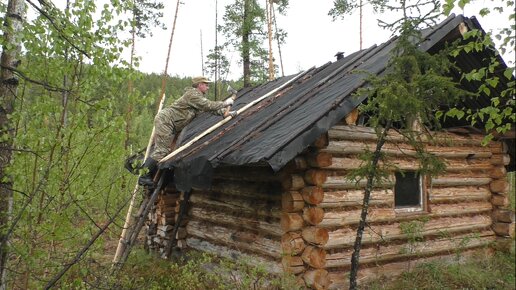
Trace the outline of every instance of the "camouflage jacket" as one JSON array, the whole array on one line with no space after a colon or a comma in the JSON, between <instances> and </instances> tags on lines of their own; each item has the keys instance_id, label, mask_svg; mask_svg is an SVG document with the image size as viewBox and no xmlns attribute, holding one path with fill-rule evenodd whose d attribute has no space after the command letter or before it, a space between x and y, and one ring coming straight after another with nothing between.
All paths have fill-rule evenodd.
<instances>
[{"instance_id":1,"label":"camouflage jacket","mask_svg":"<svg viewBox=\"0 0 516 290\"><path fill-rule=\"evenodd\" d=\"M173 122L176 132L180 131L194 118L201 112L209 112L218 115L224 115L225 109L222 101L211 101L205 98L201 92L194 88L185 88L185 93L170 106L164 109L160 113L160 117Z\"/></svg>"}]
</instances>

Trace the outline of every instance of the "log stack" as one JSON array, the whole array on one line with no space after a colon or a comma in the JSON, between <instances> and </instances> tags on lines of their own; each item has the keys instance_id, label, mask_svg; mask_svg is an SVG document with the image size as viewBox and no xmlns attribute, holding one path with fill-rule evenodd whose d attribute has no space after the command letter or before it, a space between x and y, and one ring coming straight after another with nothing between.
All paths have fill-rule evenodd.
<instances>
[{"instance_id":1,"label":"log stack","mask_svg":"<svg viewBox=\"0 0 516 290\"><path fill-rule=\"evenodd\" d=\"M282 263L284 271L298 275L303 284L313 289L327 289L331 283L326 269L325 271L327 251L323 248L328 242L329 237L328 230L319 226L325 218L325 209L321 206L324 199L324 191L322 185L327 181L327 175L324 169L332 165L332 157L330 153L321 152L320 148L325 148L328 143L327 135L323 134L305 153L297 157L288 164L282 172L283 185L281 222L281 228L283 232L281 242L282 256Z\"/></svg>"}]
</instances>

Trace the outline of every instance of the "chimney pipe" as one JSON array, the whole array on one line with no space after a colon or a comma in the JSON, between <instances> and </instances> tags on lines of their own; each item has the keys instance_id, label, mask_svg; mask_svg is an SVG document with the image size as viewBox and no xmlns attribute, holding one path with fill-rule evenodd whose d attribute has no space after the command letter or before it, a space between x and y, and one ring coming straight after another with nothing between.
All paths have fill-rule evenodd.
<instances>
[{"instance_id":1,"label":"chimney pipe","mask_svg":"<svg viewBox=\"0 0 516 290\"><path fill-rule=\"evenodd\" d=\"M337 61L342 59L343 57L344 59L344 52L337 52L335 55L335 56L337 59Z\"/></svg>"}]
</instances>

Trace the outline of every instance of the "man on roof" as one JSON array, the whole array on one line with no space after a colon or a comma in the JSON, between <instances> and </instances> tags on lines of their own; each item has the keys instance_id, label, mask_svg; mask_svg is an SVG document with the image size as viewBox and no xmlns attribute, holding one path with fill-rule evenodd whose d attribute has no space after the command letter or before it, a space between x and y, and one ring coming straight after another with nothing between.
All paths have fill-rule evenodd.
<instances>
[{"instance_id":1,"label":"man on roof","mask_svg":"<svg viewBox=\"0 0 516 290\"><path fill-rule=\"evenodd\" d=\"M225 109L233 104L233 99L229 98L224 101L211 101L204 97L209 88L210 80L203 76L192 78L192 87L186 88L184 94L170 106L160 111L156 116L154 120L155 133L154 140L154 147L148 158L144 162L143 167L147 168L147 172L139 177L139 185L153 187L154 183L153 178L157 171L157 165L160 160L173 151L172 144L175 137L185 127L201 112L207 112L225 117L230 116L236 116L236 111L230 111Z\"/></svg>"}]
</instances>

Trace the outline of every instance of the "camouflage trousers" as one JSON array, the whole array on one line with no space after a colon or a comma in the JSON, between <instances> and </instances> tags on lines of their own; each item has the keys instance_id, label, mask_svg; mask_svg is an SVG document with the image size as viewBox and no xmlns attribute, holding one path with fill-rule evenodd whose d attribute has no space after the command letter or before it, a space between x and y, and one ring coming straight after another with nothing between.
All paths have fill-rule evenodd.
<instances>
[{"instance_id":1,"label":"camouflage trousers","mask_svg":"<svg viewBox=\"0 0 516 290\"><path fill-rule=\"evenodd\" d=\"M166 114L160 114L158 113L154 121L155 132L154 139L154 148L151 154L151 158L157 161L159 161L172 152L172 146L176 133L175 127L170 117Z\"/></svg>"}]
</instances>

